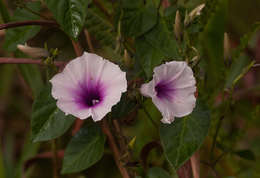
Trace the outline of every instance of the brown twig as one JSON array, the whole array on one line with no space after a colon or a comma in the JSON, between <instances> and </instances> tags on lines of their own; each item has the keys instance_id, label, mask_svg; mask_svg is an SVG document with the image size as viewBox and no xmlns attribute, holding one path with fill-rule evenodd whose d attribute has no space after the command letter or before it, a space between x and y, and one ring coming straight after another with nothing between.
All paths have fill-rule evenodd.
<instances>
[{"instance_id":1,"label":"brown twig","mask_svg":"<svg viewBox=\"0 0 260 178\"><path fill-rule=\"evenodd\" d=\"M11 28L19 27L24 26L34 25L43 26L54 26L58 27L58 25L55 21L41 20L28 20L30 21L26 21L12 22L4 24L0 24L0 30Z\"/></svg>"},{"instance_id":2,"label":"brown twig","mask_svg":"<svg viewBox=\"0 0 260 178\"><path fill-rule=\"evenodd\" d=\"M58 160L57 145L55 138L53 141L52 139L52 150L53 156L52 154L53 160L53 178L59 178L58 166L59 164Z\"/></svg>"},{"instance_id":3,"label":"brown twig","mask_svg":"<svg viewBox=\"0 0 260 178\"><path fill-rule=\"evenodd\" d=\"M144 146L143 147L141 151L140 156L141 163L143 167L145 172L147 172L148 168L149 168L148 161L148 157L151 151L152 150L156 148L158 148L162 154L162 152L163 152L161 144L160 145L159 141L153 141L148 143Z\"/></svg>"},{"instance_id":4,"label":"brown twig","mask_svg":"<svg viewBox=\"0 0 260 178\"><path fill-rule=\"evenodd\" d=\"M72 130L72 135L75 135L80 129L84 122L84 120L78 119L77 119Z\"/></svg>"},{"instance_id":5,"label":"brown twig","mask_svg":"<svg viewBox=\"0 0 260 178\"><path fill-rule=\"evenodd\" d=\"M32 164L38 160L43 159L52 159L53 155L53 153L51 152L43 152L45 153L41 153L30 159L25 162L24 167L24 171L26 171ZM57 151L57 157L62 158L64 157L64 150L61 150Z\"/></svg>"},{"instance_id":6,"label":"brown twig","mask_svg":"<svg viewBox=\"0 0 260 178\"><path fill-rule=\"evenodd\" d=\"M86 37L86 39L89 49L90 52L94 53L94 49L92 43L90 35L87 29L86 30L85 28L84 33Z\"/></svg>"},{"instance_id":7,"label":"brown twig","mask_svg":"<svg viewBox=\"0 0 260 178\"><path fill-rule=\"evenodd\" d=\"M106 120L106 118L102 120L102 124L101 125L103 133L107 136L109 145L113 153L114 159L119 170L123 178L130 178L129 174L128 174L127 170L123 165L121 161L120 163L120 153L116 144L113 136L109 128L108 124Z\"/></svg>"},{"instance_id":8,"label":"brown twig","mask_svg":"<svg viewBox=\"0 0 260 178\"><path fill-rule=\"evenodd\" d=\"M76 54L76 56L81 56L83 54L83 50L79 42L77 41L72 40L72 44L74 48L74 50Z\"/></svg>"},{"instance_id":9,"label":"brown twig","mask_svg":"<svg viewBox=\"0 0 260 178\"><path fill-rule=\"evenodd\" d=\"M34 64L45 65L42 61L41 59L36 59L20 58L14 58L4 57L0 57L0 64ZM54 64L59 67L64 65L66 63L62 61L55 61Z\"/></svg>"}]
</instances>

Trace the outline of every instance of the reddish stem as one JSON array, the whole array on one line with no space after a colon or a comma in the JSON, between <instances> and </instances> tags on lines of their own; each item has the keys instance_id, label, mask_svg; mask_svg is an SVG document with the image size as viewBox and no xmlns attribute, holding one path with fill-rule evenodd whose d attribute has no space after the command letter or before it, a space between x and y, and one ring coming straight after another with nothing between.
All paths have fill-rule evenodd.
<instances>
[{"instance_id":1,"label":"reddish stem","mask_svg":"<svg viewBox=\"0 0 260 178\"><path fill-rule=\"evenodd\" d=\"M181 178L191 178L192 176L192 170L190 158L188 161L177 170L178 177Z\"/></svg>"},{"instance_id":2,"label":"reddish stem","mask_svg":"<svg viewBox=\"0 0 260 178\"><path fill-rule=\"evenodd\" d=\"M73 41L72 39L72 44L74 48L74 50L76 54L77 57L78 55L78 57L82 55L83 54L83 50L79 42L77 41Z\"/></svg>"},{"instance_id":3,"label":"reddish stem","mask_svg":"<svg viewBox=\"0 0 260 178\"><path fill-rule=\"evenodd\" d=\"M20 58L12 58L4 57L0 57L0 64L35 64L44 65L44 64L41 59L36 59ZM54 64L59 67L60 66L62 66L66 63L62 61L55 61Z\"/></svg>"},{"instance_id":4,"label":"reddish stem","mask_svg":"<svg viewBox=\"0 0 260 178\"><path fill-rule=\"evenodd\" d=\"M128 173L126 168L125 168L120 160L120 153L118 148L115 142L115 140L109 128L108 124L106 120L106 118L104 118L101 125L103 133L107 136L108 142L111 149L113 153L114 159L119 170L123 178L130 178L129 174Z\"/></svg>"},{"instance_id":5,"label":"reddish stem","mask_svg":"<svg viewBox=\"0 0 260 178\"><path fill-rule=\"evenodd\" d=\"M34 25L43 26L54 26L58 27L58 25L55 21L41 20L28 20L30 21L26 21L12 22L4 24L0 24L0 30L11 28L19 27L24 26Z\"/></svg>"},{"instance_id":6,"label":"reddish stem","mask_svg":"<svg viewBox=\"0 0 260 178\"><path fill-rule=\"evenodd\" d=\"M52 159L53 157L53 153L51 152L43 152L45 153L41 153L30 159L26 161L24 166L24 170L26 170L35 162L40 159ZM64 157L64 150L61 150L57 151L57 157L62 158Z\"/></svg>"}]
</instances>

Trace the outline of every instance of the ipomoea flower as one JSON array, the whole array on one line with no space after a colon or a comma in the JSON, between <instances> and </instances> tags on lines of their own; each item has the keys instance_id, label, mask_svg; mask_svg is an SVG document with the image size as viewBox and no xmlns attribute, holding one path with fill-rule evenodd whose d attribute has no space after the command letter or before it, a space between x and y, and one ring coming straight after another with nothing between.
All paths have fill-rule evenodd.
<instances>
[{"instance_id":1,"label":"ipomoea flower","mask_svg":"<svg viewBox=\"0 0 260 178\"><path fill-rule=\"evenodd\" d=\"M157 107L162 114L163 118L161 121L168 124L174 121L174 117L182 117L190 114L195 106L196 99L194 95L196 88L195 84L196 82L191 68L187 64L186 62L182 62L172 61L154 68L153 79L149 83L141 85L141 92L144 96L151 97L153 102Z\"/></svg>"},{"instance_id":2,"label":"ipomoea flower","mask_svg":"<svg viewBox=\"0 0 260 178\"><path fill-rule=\"evenodd\" d=\"M81 119L85 119L91 116L94 121L98 121L102 119L107 113L111 111L112 106L119 102L121 97L121 94L127 90L127 86L126 73L120 70L119 66L95 54L85 52L83 55L69 62L61 73L55 75L50 81L52 84L52 95L57 101L57 105L61 110L67 114L71 114Z\"/></svg>"}]
</instances>

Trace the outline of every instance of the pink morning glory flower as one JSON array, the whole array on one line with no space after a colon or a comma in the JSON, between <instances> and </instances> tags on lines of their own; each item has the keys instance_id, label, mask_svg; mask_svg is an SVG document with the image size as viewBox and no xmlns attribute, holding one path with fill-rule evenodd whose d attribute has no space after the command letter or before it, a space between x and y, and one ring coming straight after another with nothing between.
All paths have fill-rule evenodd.
<instances>
[{"instance_id":1,"label":"pink morning glory flower","mask_svg":"<svg viewBox=\"0 0 260 178\"><path fill-rule=\"evenodd\" d=\"M187 64L186 62L182 62L172 61L154 68L153 79L148 83L141 85L141 93L147 97L151 97L153 102L162 114L163 118L161 121L169 124L173 122L175 117L182 117L187 115L191 113L195 107L196 99L194 95L196 89L196 85L195 87L196 82L191 68Z\"/></svg>"},{"instance_id":2,"label":"pink morning glory flower","mask_svg":"<svg viewBox=\"0 0 260 178\"><path fill-rule=\"evenodd\" d=\"M52 95L57 101L57 107L67 114L70 114L81 119L85 119L91 116L94 121L98 121L102 119L107 113L111 111L112 106L119 102L122 94L124 92L127 90L127 86L126 73L120 70L119 66L95 54L84 52L83 55L72 60L68 63L62 72L55 75L50 81L52 84Z\"/></svg>"}]
</instances>

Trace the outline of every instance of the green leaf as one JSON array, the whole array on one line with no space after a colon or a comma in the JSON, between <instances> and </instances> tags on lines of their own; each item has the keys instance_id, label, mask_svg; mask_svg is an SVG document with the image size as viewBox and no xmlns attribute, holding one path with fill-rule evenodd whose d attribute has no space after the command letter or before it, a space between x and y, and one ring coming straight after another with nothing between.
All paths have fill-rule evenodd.
<instances>
[{"instance_id":1,"label":"green leaf","mask_svg":"<svg viewBox=\"0 0 260 178\"><path fill-rule=\"evenodd\" d=\"M95 39L103 45L110 46L113 48L115 48L116 36L113 26L107 21L96 13L95 11L90 8L89 8L87 12L86 19L86 23L85 25L90 34L95 37Z\"/></svg>"},{"instance_id":2,"label":"green leaf","mask_svg":"<svg viewBox=\"0 0 260 178\"><path fill-rule=\"evenodd\" d=\"M33 105L32 114L32 118L31 122L32 128L32 139L34 142L41 141L45 141L53 139L58 137L65 133L70 127L73 123L75 119L71 116L70 115L66 116L63 112L58 109L56 105L56 101L52 98L50 86L48 86L44 88L43 89L36 98Z\"/></svg>"},{"instance_id":3,"label":"green leaf","mask_svg":"<svg viewBox=\"0 0 260 178\"><path fill-rule=\"evenodd\" d=\"M149 1L144 5L143 3L139 4L136 8L129 8L125 5L123 10L122 25L122 31L125 36L131 36L136 37L142 35L148 31L156 25L157 21L158 14L157 12L157 8L153 2L154 1Z\"/></svg>"},{"instance_id":4,"label":"green leaf","mask_svg":"<svg viewBox=\"0 0 260 178\"><path fill-rule=\"evenodd\" d=\"M60 25L63 30L71 37L74 39L76 39L80 33L84 25L87 11L88 5L91 1L92 0L45 0L46 4L52 13L53 13L54 17Z\"/></svg>"},{"instance_id":5,"label":"green leaf","mask_svg":"<svg viewBox=\"0 0 260 178\"><path fill-rule=\"evenodd\" d=\"M63 162L62 171L63 174L68 173L78 172L90 167L102 158L104 150L105 137L97 123L88 123L80 129L77 133L72 139L66 148Z\"/></svg>"},{"instance_id":6,"label":"green leaf","mask_svg":"<svg viewBox=\"0 0 260 178\"><path fill-rule=\"evenodd\" d=\"M219 3L215 13L213 13L208 22L203 33L203 44L205 48L206 52L206 57L205 61L207 65L206 67L206 71L208 88L214 90L217 84L217 86L223 86L223 81L225 76L225 72L224 63L224 53L223 49L225 27L226 24L227 8L228 1L224 0L220 0Z\"/></svg>"},{"instance_id":7,"label":"green leaf","mask_svg":"<svg viewBox=\"0 0 260 178\"><path fill-rule=\"evenodd\" d=\"M164 60L180 60L180 56L178 50L177 42L175 39L173 34L169 32L166 25L164 20L160 18L160 20L156 26L150 31L141 37L137 38L136 41L136 53L137 59L143 68L148 78L150 78L151 77L153 72L153 68L158 65Z\"/></svg>"},{"instance_id":8,"label":"green leaf","mask_svg":"<svg viewBox=\"0 0 260 178\"><path fill-rule=\"evenodd\" d=\"M12 52L16 50L17 48L17 44L23 44L33 37L39 32L41 27L39 26L23 26L25 27L20 27L9 29L7 30L4 44L3 46L6 51ZM36 20L40 18L36 15L24 9L18 8L17 8L14 13L11 19L11 21L19 21L32 20ZM26 4L27 7L36 12L39 12L41 8L41 3L39 2L31 2Z\"/></svg>"},{"instance_id":9,"label":"green leaf","mask_svg":"<svg viewBox=\"0 0 260 178\"><path fill-rule=\"evenodd\" d=\"M250 150L240 150L233 153L244 159L254 161L256 160L255 154Z\"/></svg>"},{"instance_id":10,"label":"green leaf","mask_svg":"<svg viewBox=\"0 0 260 178\"><path fill-rule=\"evenodd\" d=\"M112 111L111 113L113 118L121 118L125 116L131 112L132 111L133 111L137 103L138 102L132 99L128 98L126 93L124 93L121 98L119 103L118 103L112 107Z\"/></svg>"},{"instance_id":11,"label":"green leaf","mask_svg":"<svg viewBox=\"0 0 260 178\"><path fill-rule=\"evenodd\" d=\"M208 133L210 125L210 116L208 108L201 101L197 101L196 106L192 114L183 118L177 118L173 123L169 125L165 124L161 124L160 131L160 136L165 155L168 160L171 164L176 170L190 158L196 150L200 147Z\"/></svg>"},{"instance_id":12,"label":"green leaf","mask_svg":"<svg viewBox=\"0 0 260 178\"><path fill-rule=\"evenodd\" d=\"M171 178L171 177L168 173L168 171L167 173L164 169L157 167L152 167L154 168L150 168L148 171L147 176L146 178Z\"/></svg>"},{"instance_id":13,"label":"green leaf","mask_svg":"<svg viewBox=\"0 0 260 178\"><path fill-rule=\"evenodd\" d=\"M38 95L38 94L41 90L43 86L43 83L40 70L39 71L39 67L31 64L19 64L18 67L24 79L28 84L32 90L33 94L34 97Z\"/></svg>"},{"instance_id":14,"label":"green leaf","mask_svg":"<svg viewBox=\"0 0 260 178\"><path fill-rule=\"evenodd\" d=\"M248 56L244 55L246 54L241 54L232 64L230 69L227 75L227 79L225 84L225 88L233 88L238 81L244 76L253 65L256 62L254 61L249 60Z\"/></svg>"}]
</instances>

